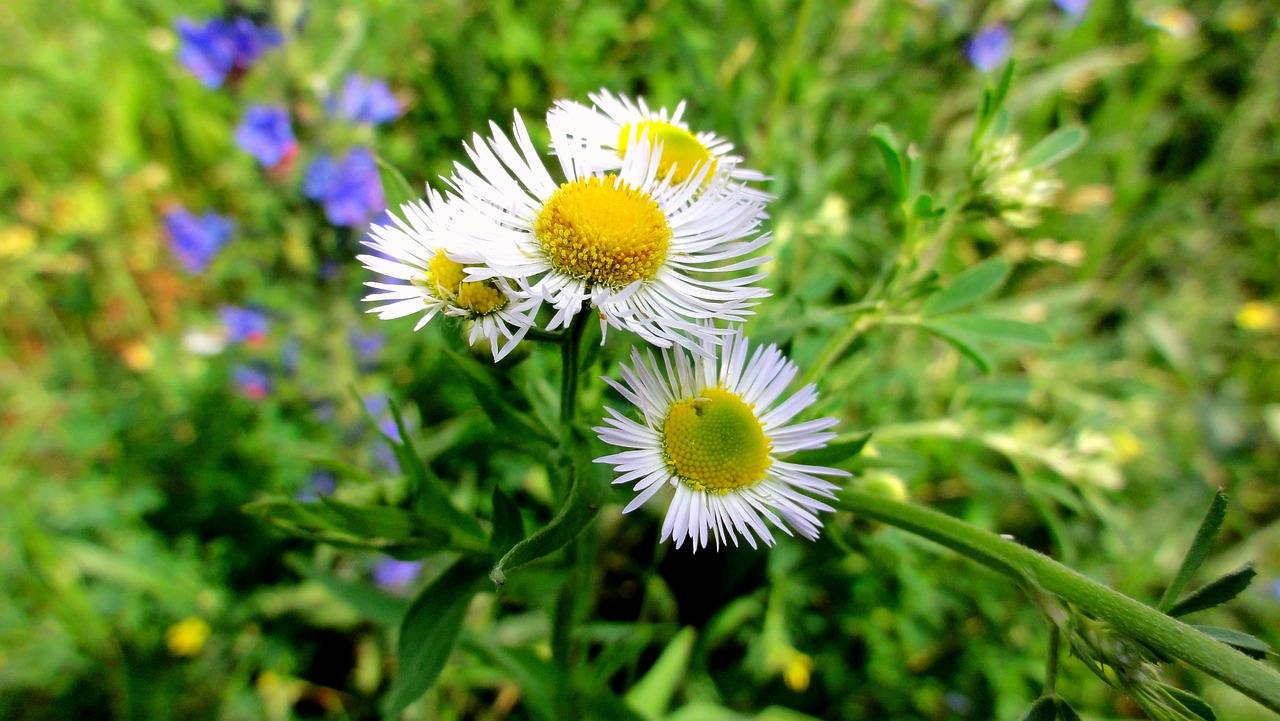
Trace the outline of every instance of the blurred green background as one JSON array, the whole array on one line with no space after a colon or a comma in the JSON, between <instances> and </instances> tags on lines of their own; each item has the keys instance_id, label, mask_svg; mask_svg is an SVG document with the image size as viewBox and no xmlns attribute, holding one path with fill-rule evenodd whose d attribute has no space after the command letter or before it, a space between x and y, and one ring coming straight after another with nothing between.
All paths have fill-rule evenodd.
<instances>
[{"instance_id":1,"label":"blurred green background","mask_svg":"<svg viewBox=\"0 0 1280 721\"><path fill-rule=\"evenodd\" d=\"M876 431L868 450L843 467L1046 552L1134 597L1154 602L1175 569L1214 487L1228 489L1234 501L1208 572L1257 562L1261 579L1234 605L1204 618L1280 644L1280 193L1280 29L1275 2L1096 2L1077 20L1048 0L989 2L337 2L283 1L243 6L284 35L239 81L209 90L178 62L177 22L228 12L218 2L9 0L0 9L0 717L11 719L223 719L374 718L392 673L390 628L418 580L376 583L384 557L287 538L241 507L258 499L335 491L347 500L395 499L398 476L377 433L388 397L405 409L419 446L465 507L483 509L494 483L505 487L536 524L555 513L542 458L502 444L459 369L439 349L460 347L454 325L377 322L363 315L357 228L334 228L300 190L306 164L318 154L365 144L420 189L464 158L460 142L519 111L537 133L551 102L606 88L670 106L687 99L689 124L731 138L751 166L771 175L771 298L748 330L782 344L804 369L837 329L821 313L860 298L900 232L889 183L868 131L885 122L923 158L925 188L952 204L971 183L973 116L988 76L966 59L965 43L984 26L1008 23L1017 67L1007 109L1025 148L1062 125L1087 127L1088 143L1053 170L1065 186L1033 228L952 213L938 265L950 275L984 258L1003 257L1015 267L996 310L1048 329L1051 348L998 347L987 375L949 347L909 328L868 331L820 382L821 412L841 417L841 433ZM784 541L769 553L688 554L655 544L659 519L612 506L591 529L597 556L586 633L599 683L624 694L685 625L697 638L666 718L830 719L1016 719L1038 693L1048 626L1016 587L908 536L833 515L819 543ZM455 662L410 717L448 719L540 718L533 677L562 568L541 564L474 604ZM285 104L300 144L297 166L266 174L231 139L247 104ZM174 259L161 216L176 205L231 217L236 234L206 272L186 273ZM377 130L327 122L324 99L350 71L387 80L405 113ZM1137 708L1067 659L1058 688L1087 719L1142 718ZM262 340L227 343L218 310L226 305L262 308L270 324ZM1225 719L1261 718L1261 710L1222 686L1175 672L1177 684L1203 693ZM537 356L503 381L538 396L556 363ZM596 361L602 367L626 354L629 339L612 337ZM244 368L263 374L256 390L245 388ZM414 579L428 579L442 562L430 558Z\"/></svg>"}]
</instances>

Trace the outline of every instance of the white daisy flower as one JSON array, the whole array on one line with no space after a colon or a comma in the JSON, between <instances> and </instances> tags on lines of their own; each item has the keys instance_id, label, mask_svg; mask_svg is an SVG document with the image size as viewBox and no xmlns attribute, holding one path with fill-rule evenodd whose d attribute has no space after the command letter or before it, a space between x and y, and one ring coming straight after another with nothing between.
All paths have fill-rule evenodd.
<instances>
[{"instance_id":1,"label":"white daisy flower","mask_svg":"<svg viewBox=\"0 0 1280 721\"><path fill-rule=\"evenodd\" d=\"M357 256L366 268L383 276L409 282L401 284L372 281L364 284L381 292L370 293L363 300L381 304L368 310L384 321L423 313L414 329L418 330L438 314L466 319L469 325L468 340L473 346L481 338L488 339L496 362L506 356L525 335L532 324L538 303L519 292L508 278L494 276L474 280L466 276L474 267L452 259L452 246L461 241L453 230L453 200L446 201L439 193L429 190L427 199L404 204L400 210L404 218L388 213L395 225L372 225L369 239L363 243L380 254Z\"/></svg>"},{"instance_id":2,"label":"white daisy flower","mask_svg":"<svg viewBox=\"0 0 1280 721\"><path fill-rule=\"evenodd\" d=\"M475 135L467 150L476 170L458 164L453 182L459 198L456 228L471 241L454 256L461 262L483 264L467 268L468 281L502 276L519 280L531 295L556 309L548 328L564 327L589 303L597 309L602 324L634 331L647 341L666 348L675 342L695 351L704 347L689 336L719 337L725 334L704 320L741 321L768 291L755 285L765 274L738 276L736 272L761 265L769 258L748 256L771 240L758 230L765 215L763 194L749 194L719 175L708 181L706 168L676 184L658 177L660 158L641 147L626 158L615 174L592 170L571 152L557 156L568 182L557 183L547 171L517 113L513 142L493 123L491 139Z\"/></svg>"},{"instance_id":3,"label":"white daisy flower","mask_svg":"<svg viewBox=\"0 0 1280 721\"><path fill-rule=\"evenodd\" d=\"M559 100L548 114L547 122L552 134L561 138L553 149L557 152L572 152L583 154L592 168L605 171L620 168L627 151L640 139L652 149L661 146L658 176L678 184L705 168L710 168L709 175L725 175L740 183L765 180L765 176L756 171L739 167L742 158L732 154L733 144L711 132L692 132L682 120L685 104L682 100L670 114L665 107L652 111L643 98L632 99L603 90L589 96L595 107L589 107L570 100Z\"/></svg>"},{"instance_id":4,"label":"white daisy flower","mask_svg":"<svg viewBox=\"0 0 1280 721\"><path fill-rule=\"evenodd\" d=\"M673 538L678 549L688 539L696 550L714 539L717 549L728 538L736 547L739 533L755 549L757 537L767 545L775 543L770 524L790 536L793 530L812 541L820 534L817 512L835 510L812 495L833 499L837 486L819 476L849 476L842 470L787 462L781 458L794 451L819 448L836 436L827 430L838 422L830 417L798 423L789 422L818 398L813 383L777 403L799 370L773 344L750 353L749 342L736 327L718 350L720 358L686 354L682 349L663 350L661 367L651 350L646 358L633 348L630 366L621 366L622 383L604 379L641 412L640 421L606 407L605 425L593 429L604 442L630 450L595 459L621 474L613 483L631 483L638 494L624 509L624 513L637 509L665 487L674 490L662 529L662 541Z\"/></svg>"}]
</instances>

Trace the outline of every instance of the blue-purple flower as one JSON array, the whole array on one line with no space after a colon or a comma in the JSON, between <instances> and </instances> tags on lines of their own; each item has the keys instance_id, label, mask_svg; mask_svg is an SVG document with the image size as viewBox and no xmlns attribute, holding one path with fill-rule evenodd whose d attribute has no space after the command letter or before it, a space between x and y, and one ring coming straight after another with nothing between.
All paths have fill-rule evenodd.
<instances>
[{"instance_id":1,"label":"blue-purple flower","mask_svg":"<svg viewBox=\"0 0 1280 721\"><path fill-rule=\"evenodd\" d=\"M376 125L394 120L402 114L401 106L384 80L367 78L359 74L351 74L346 77L341 90L336 99L330 99L329 106L331 112L336 112L339 116L356 123L365 123Z\"/></svg>"},{"instance_id":2,"label":"blue-purple flower","mask_svg":"<svg viewBox=\"0 0 1280 721\"><path fill-rule=\"evenodd\" d=\"M320 497L332 495L336 488L336 479L330 471L318 470L311 473L304 488L297 493L296 500L304 502L316 502Z\"/></svg>"},{"instance_id":3,"label":"blue-purple flower","mask_svg":"<svg viewBox=\"0 0 1280 721\"><path fill-rule=\"evenodd\" d=\"M257 309L232 306L221 306L219 313L227 340L232 343L244 343L250 345L260 345L265 341L269 327L269 323L265 314Z\"/></svg>"},{"instance_id":4,"label":"blue-purple flower","mask_svg":"<svg viewBox=\"0 0 1280 721\"><path fill-rule=\"evenodd\" d=\"M358 147L352 149L339 161L330 156L320 156L309 167L304 182L303 191L306 196L322 204L329 222L338 226L359 227L369 223L387 208L380 175L373 155L368 149Z\"/></svg>"},{"instance_id":5,"label":"blue-purple flower","mask_svg":"<svg viewBox=\"0 0 1280 721\"><path fill-rule=\"evenodd\" d=\"M164 214L164 221L172 251L184 269L191 274L201 274L214 259L231 237L234 227L233 222L211 211L198 217L184 208L177 207Z\"/></svg>"},{"instance_id":6,"label":"blue-purple flower","mask_svg":"<svg viewBox=\"0 0 1280 721\"><path fill-rule=\"evenodd\" d=\"M386 336L376 330L367 332L354 328L349 334L350 345L355 352L358 360L363 366L376 362L386 343Z\"/></svg>"},{"instance_id":7,"label":"blue-purple flower","mask_svg":"<svg viewBox=\"0 0 1280 721\"><path fill-rule=\"evenodd\" d=\"M402 589L412 583L420 573L423 563L416 561L404 561L388 558L377 563L373 569L374 582L381 588L388 590Z\"/></svg>"},{"instance_id":8,"label":"blue-purple flower","mask_svg":"<svg viewBox=\"0 0 1280 721\"><path fill-rule=\"evenodd\" d=\"M281 42L280 33L272 28L260 27L247 17L236 17L231 19L211 18L202 25L187 19L180 19L175 23L181 43L178 53L179 61L196 76L199 81L208 88L218 88L228 80L234 81L246 72L263 53Z\"/></svg>"},{"instance_id":9,"label":"blue-purple flower","mask_svg":"<svg viewBox=\"0 0 1280 721\"><path fill-rule=\"evenodd\" d=\"M1054 0L1056 5L1074 19L1080 18L1087 10L1090 4L1090 0Z\"/></svg>"},{"instance_id":10,"label":"blue-purple flower","mask_svg":"<svg viewBox=\"0 0 1280 721\"><path fill-rule=\"evenodd\" d=\"M992 70L1004 63L1010 56L1012 48L1012 37L1010 29L1004 23L981 29L966 46L966 52L973 65L983 72Z\"/></svg>"},{"instance_id":11,"label":"blue-purple flower","mask_svg":"<svg viewBox=\"0 0 1280 721\"><path fill-rule=\"evenodd\" d=\"M263 368L247 365L236 365L232 371L232 381L238 392L243 396L251 400L258 401L264 399L270 394L272 387L270 375Z\"/></svg>"},{"instance_id":12,"label":"blue-purple flower","mask_svg":"<svg viewBox=\"0 0 1280 721\"><path fill-rule=\"evenodd\" d=\"M235 142L240 148L254 157L264 166L271 170L286 169L298 151L298 145L292 130L289 114L284 107L255 105L249 107L242 122L236 129L234 135Z\"/></svg>"}]
</instances>

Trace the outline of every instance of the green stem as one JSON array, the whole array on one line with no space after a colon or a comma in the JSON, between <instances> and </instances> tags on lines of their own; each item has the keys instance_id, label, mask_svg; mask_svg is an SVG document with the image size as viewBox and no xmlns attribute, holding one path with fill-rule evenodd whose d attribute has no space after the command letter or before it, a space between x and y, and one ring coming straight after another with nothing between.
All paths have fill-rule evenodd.
<instances>
[{"instance_id":1,"label":"green stem","mask_svg":"<svg viewBox=\"0 0 1280 721\"><path fill-rule=\"evenodd\" d=\"M588 307L576 315L566 333L561 339L562 363L562 381L560 415L562 436L567 437L571 436L571 430L576 414L577 396L580 373L581 341L587 325L595 315Z\"/></svg>"},{"instance_id":2,"label":"green stem","mask_svg":"<svg viewBox=\"0 0 1280 721\"><path fill-rule=\"evenodd\" d=\"M1049 696L1055 693L1060 653L1061 632L1055 623L1051 629L1051 633L1049 641L1048 657L1046 661L1045 683L1043 695Z\"/></svg>"},{"instance_id":3,"label":"green stem","mask_svg":"<svg viewBox=\"0 0 1280 721\"><path fill-rule=\"evenodd\" d=\"M933 541L1016 579L1056 596L1094 618L1103 620L1118 631L1168 657L1178 659L1224 682L1275 713L1280 714L1280 672L1248 657L1168 615L1088 579L1075 571L1037 552L936 511L855 490L848 490L841 494L840 506L858 515L892 525Z\"/></svg>"}]
</instances>

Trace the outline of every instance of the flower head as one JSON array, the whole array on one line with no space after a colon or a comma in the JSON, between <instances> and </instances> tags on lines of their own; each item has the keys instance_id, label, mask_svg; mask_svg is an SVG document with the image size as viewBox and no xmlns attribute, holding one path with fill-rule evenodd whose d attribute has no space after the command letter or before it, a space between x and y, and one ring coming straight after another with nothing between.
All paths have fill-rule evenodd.
<instances>
[{"instance_id":1,"label":"flower head","mask_svg":"<svg viewBox=\"0 0 1280 721\"><path fill-rule=\"evenodd\" d=\"M1054 0L1056 5L1074 19L1080 18L1087 10L1090 4L1090 0Z\"/></svg>"},{"instance_id":2,"label":"flower head","mask_svg":"<svg viewBox=\"0 0 1280 721\"><path fill-rule=\"evenodd\" d=\"M210 212L197 216L185 209L179 207L165 213L164 222L170 240L171 248L181 265L189 274L201 274L214 259L230 238L234 228L232 222L223 216Z\"/></svg>"},{"instance_id":3,"label":"flower head","mask_svg":"<svg viewBox=\"0 0 1280 721\"><path fill-rule=\"evenodd\" d=\"M352 122L376 125L392 121L399 117L402 112L400 105L385 81L378 79L371 79L354 73L347 76L340 92L336 99L330 99L329 110Z\"/></svg>"},{"instance_id":4,"label":"flower head","mask_svg":"<svg viewBox=\"0 0 1280 721\"><path fill-rule=\"evenodd\" d=\"M765 520L789 536L793 529L805 538L816 539L821 525L816 512L835 510L809 494L831 498L837 487L819 476L849 476L842 470L786 462L783 457L794 451L819 448L836 435L825 431L838 422L830 417L799 423L789 422L818 398L812 383L777 403L799 370L773 345L752 350L739 329L733 329L721 348L707 346L707 353L690 355L680 348L663 350L661 366L651 351L645 356L633 349L630 364L621 366L622 383L604 379L641 412L638 421L608 407L604 426L593 429L604 442L630 450L595 459L621 474L613 483L631 483L638 494L624 509L624 513L637 509L665 487L674 491L663 525L662 540L674 538L677 549L688 539L696 550L714 539L717 549L727 538L737 546L738 533L755 549L757 537L769 546L775 539Z\"/></svg>"},{"instance_id":5,"label":"flower head","mask_svg":"<svg viewBox=\"0 0 1280 721\"><path fill-rule=\"evenodd\" d=\"M186 19L177 20L176 26L181 42L178 54L179 61L207 87L216 89L229 79L233 81L246 72L266 50L281 43L280 33L272 28L258 26L247 17L236 17L231 19L213 18L201 25Z\"/></svg>"},{"instance_id":6,"label":"flower head","mask_svg":"<svg viewBox=\"0 0 1280 721\"><path fill-rule=\"evenodd\" d=\"M459 194L456 230L466 240L451 257L467 266L467 281L506 277L527 288L529 296L554 307L549 329L565 326L589 305L595 306L602 324L630 330L658 346L680 344L696 352L704 348L693 337L725 335L703 320L741 321L766 290L754 285L764 274L740 276L735 272L763 265L767 258L746 258L769 241L768 234L756 234L763 219L765 195L749 191L706 165L680 183L659 174L661 158L642 142L639 127L631 130L632 147L615 173L595 168L590 157L579 157L563 134L553 140L567 182L558 183L549 175L517 114L513 142L494 125L492 138L474 137L468 151L476 170L459 164L453 182Z\"/></svg>"},{"instance_id":7,"label":"flower head","mask_svg":"<svg viewBox=\"0 0 1280 721\"><path fill-rule=\"evenodd\" d=\"M323 204L327 220L337 226L360 227L371 222L387 208L380 174L373 154L367 148L357 147L350 150L339 161L329 156L320 156L308 168L303 187L304 195Z\"/></svg>"},{"instance_id":8,"label":"flower head","mask_svg":"<svg viewBox=\"0 0 1280 721\"><path fill-rule=\"evenodd\" d=\"M685 104L682 100L671 113L664 107L652 111L643 98L632 99L603 90L590 96L593 107L566 100L558 101L547 117L547 123L557 141L556 152L572 152L583 157L589 169L608 171L621 169L627 150L633 147L633 140L643 144L658 157L658 176L678 184L700 171L707 170L709 175L722 174L741 182L765 180L765 175L738 166L743 159L732 154L733 144L709 131L694 133L682 120Z\"/></svg>"},{"instance_id":9,"label":"flower head","mask_svg":"<svg viewBox=\"0 0 1280 721\"><path fill-rule=\"evenodd\" d=\"M258 401L264 399L270 394L272 386L270 377L267 371L258 367L246 365L237 365L232 372L232 381L239 393L250 400Z\"/></svg>"},{"instance_id":10,"label":"flower head","mask_svg":"<svg viewBox=\"0 0 1280 721\"><path fill-rule=\"evenodd\" d=\"M366 244L378 254L358 256L366 268L390 279L408 283L367 282L366 285L379 291L368 295L364 300L381 304L369 310L385 320L423 313L414 330L418 330L438 314L464 318L469 322L469 343L483 337L489 341L496 361L506 356L525 335L532 324L537 302L519 294L511 282L501 277L471 278L467 271L474 269L454 258L459 236L453 231L454 211L452 202L430 190L427 199L401 206L401 216L391 215L392 224L373 226Z\"/></svg>"},{"instance_id":11,"label":"flower head","mask_svg":"<svg viewBox=\"0 0 1280 721\"><path fill-rule=\"evenodd\" d=\"M416 579L424 563L416 561L403 561L390 558L386 558L375 565L373 571L373 577L377 586L389 590L399 589L409 585Z\"/></svg>"},{"instance_id":12,"label":"flower head","mask_svg":"<svg viewBox=\"0 0 1280 721\"><path fill-rule=\"evenodd\" d=\"M292 130L290 119L287 111L284 107L255 105L248 108L242 122L234 132L234 140L240 148L254 157L264 166L270 169L279 169L287 166L297 153L298 145Z\"/></svg>"},{"instance_id":13,"label":"flower head","mask_svg":"<svg viewBox=\"0 0 1280 721\"><path fill-rule=\"evenodd\" d=\"M218 310L227 341L231 343L244 343L250 345L260 345L266 340L269 324L267 317L262 311L252 308L229 306L223 306Z\"/></svg>"},{"instance_id":14,"label":"flower head","mask_svg":"<svg viewBox=\"0 0 1280 721\"><path fill-rule=\"evenodd\" d=\"M1012 49L1012 36L1009 27L1003 23L981 29L966 46L966 53L973 65L983 72L991 71L1006 61L1010 56Z\"/></svg>"}]
</instances>

